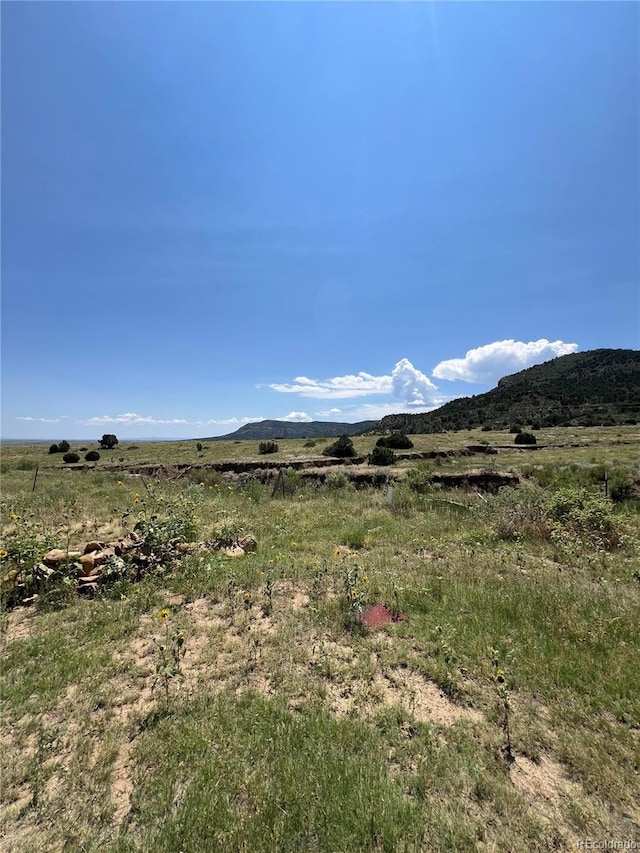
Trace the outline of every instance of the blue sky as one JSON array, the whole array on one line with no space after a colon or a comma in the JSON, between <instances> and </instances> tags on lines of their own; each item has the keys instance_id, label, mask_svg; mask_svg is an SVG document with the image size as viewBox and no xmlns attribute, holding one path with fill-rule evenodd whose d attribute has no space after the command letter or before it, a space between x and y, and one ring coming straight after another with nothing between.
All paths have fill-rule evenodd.
<instances>
[{"instance_id":1,"label":"blue sky","mask_svg":"<svg viewBox=\"0 0 640 853\"><path fill-rule=\"evenodd\" d=\"M99 435L190 437L222 434L258 417L355 421L401 411L419 411L492 388L499 377L566 352L604 347L638 347L640 338L639 6L634 3L14 3L2 3L2 437L69 438Z\"/></svg>"}]
</instances>

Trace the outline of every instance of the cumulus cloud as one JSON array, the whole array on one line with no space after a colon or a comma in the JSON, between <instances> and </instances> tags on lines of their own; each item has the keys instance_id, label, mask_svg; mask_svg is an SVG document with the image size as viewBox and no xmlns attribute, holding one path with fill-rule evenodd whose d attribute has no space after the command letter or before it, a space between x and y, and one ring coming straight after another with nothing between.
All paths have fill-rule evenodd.
<instances>
[{"instance_id":1,"label":"cumulus cloud","mask_svg":"<svg viewBox=\"0 0 640 853\"><path fill-rule=\"evenodd\" d=\"M465 382L485 384L494 384L502 377L554 358L578 351L578 344L559 341L551 342L545 339L526 343L509 339L488 344L468 351L464 358L455 358L440 362L433 370L433 376L439 379L452 380L460 380Z\"/></svg>"},{"instance_id":2,"label":"cumulus cloud","mask_svg":"<svg viewBox=\"0 0 640 853\"><path fill-rule=\"evenodd\" d=\"M328 417L340 414L342 410L339 408L331 408L326 410L322 410L315 412L316 416L324 417Z\"/></svg>"},{"instance_id":3,"label":"cumulus cloud","mask_svg":"<svg viewBox=\"0 0 640 853\"><path fill-rule=\"evenodd\" d=\"M409 359L403 358L395 366L391 375L393 395L396 399L402 400L409 406L427 406L432 399L433 393L437 389L427 376L413 366Z\"/></svg>"},{"instance_id":4,"label":"cumulus cloud","mask_svg":"<svg viewBox=\"0 0 640 853\"><path fill-rule=\"evenodd\" d=\"M16 416L16 420L24 421L29 422L52 423L58 423L60 420L60 418L50 418L27 416Z\"/></svg>"},{"instance_id":5,"label":"cumulus cloud","mask_svg":"<svg viewBox=\"0 0 640 853\"><path fill-rule=\"evenodd\" d=\"M305 412L301 412L291 411L289 414L279 419L280 420L292 422L311 422L312 418Z\"/></svg>"},{"instance_id":6,"label":"cumulus cloud","mask_svg":"<svg viewBox=\"0 0 640 853\"><path fill-rule=\"evenodd\" d=\"M296 393L303 397L318 399L350 399L375 395L390 395L410 406L422 406L429 405L436 387L426 375L412 365L408 359L402 358L395 366L390 375L377 376L364 372L319 380L302 376L295 378L291 384L270 384L270 389L283 393Z\"/></svg>"},{"instance_id":7,"label":"cumulus cloud","mask_svg":"<svg viewBox=\"0 0 640 853\"><path fill-rule=\"evenodd\" d=\"M295 393L305 397L317 399L330 399L351 398L392 392L391 376L375 376L362 371L355 375L346 375L323 380L312 379L302 376L295 378L291 384L269 384L270 389L283 393Z\"/></svg>"},{"instance_id":8,"label":"cumulus cloud","mask_svg":"<svg viewBox=\"0 0 640 853\"><path fill-rule=\"evenodd\" d=\"M185 419L160 419L148 416L143 416L136 413L125 413L114 417L106 415L83 420L76 422L85 425L110 425L115 424L128 425L147 424L151 425L160 424L182 424L184 425L190 423Z\"/></svg>"}]
</instances>

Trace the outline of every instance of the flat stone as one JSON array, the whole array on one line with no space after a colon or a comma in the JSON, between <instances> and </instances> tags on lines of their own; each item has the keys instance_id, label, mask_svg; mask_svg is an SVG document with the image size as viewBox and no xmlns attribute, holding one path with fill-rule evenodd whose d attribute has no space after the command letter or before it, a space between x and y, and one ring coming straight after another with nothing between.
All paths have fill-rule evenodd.
<instances>
[{"instance_id":1,"label":"flat stone","mask_svg":"<svg viewBox=\"0 0 640 853\"><path fill-rule=\"evenodd\" d=\"M55 548L49 551L43 558L44 563L49 566L57 566L61 561L67 557L67 552L61 549Z\"/></svg>"},{"instance_id":2,"label":"flat stone","mask_svg":"<svg viewBox=\"0 0 640 853\"><path fill-rule=\"evenodd\" d=\"M104 543L97 541L92 541L87 543L84 549L84 554L88 554L94 552L99 551L106 547Z\"/></svg>"},{"instance_id":3,"label":"flat stone","mask_svg":"<svg viewBox=\"0 0 640 853\"><path fill-rule=\"evenodd\" d=\"M95 565L100 565L108 559L108 558L116 556L115 548L106 547L101 550L92 554L93 558L94 556Z\"/></svg>"},{"instance_id":4,"label":"flat stone","mask_svg":"<svg viewBox=\"0 0 640 853\"><path fill-rule=\"evenodd\" d=\"M78 562L79 562L81 566L81 570L86 574L90 574L94 567L96 563L95 555L93 552L81 556Z\"/></svg>"},{"instance_id":5,"label":"flat stone","mask_svg":"<svg viewBox=\"0 0 640 853\"><path fill-rule=\"evenodd\" d=\"M238 545L222 549L222 552L225 556L234 558L239 557L245 556L245 552L243 548Z\"/></svg>"}]
</instances>

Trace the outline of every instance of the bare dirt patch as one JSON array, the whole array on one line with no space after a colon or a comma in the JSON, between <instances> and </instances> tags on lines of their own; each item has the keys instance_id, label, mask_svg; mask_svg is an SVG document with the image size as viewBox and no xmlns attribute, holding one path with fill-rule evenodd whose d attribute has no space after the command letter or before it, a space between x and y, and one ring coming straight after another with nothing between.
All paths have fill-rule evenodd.
<instances>
[{"instance_id":1,"label":"bare dirt patch","mask_svg":"<svg viewBox=\"0 0 640 853\"><path fill-rule=\"evenodd\" d=\"M583 792L580 785L567 779L560 764L545 755L537 764L523 756L517 756L510 770L511 779L515 787L523 796L528 806L540 819L549 824L567 840L567 836L576 841L577 837L567 825L564 816L565 811L570 802L581 796Z\"/></svg>"},{"instance_id":2,"label":"bare dirt patch","mask_svg":"<svg viewBox=\"0 0 640 853\"><path fill-rule=\"evenodd\" d=\"M402 705L418 722L434 722L448 727L461 719L477 723L484 719L483 715L474 709L462 707L451 702L436 684L419 673L403 667L393 669L383 676L376 676L375 685L382 695L382 700L385 705Z\"/></svg>"},{"instance_id":3,"label":"bare dirt patch","mask_svg":"<svg viewBox=\"0 0 640 853\"><path fill-rule=\"evenodd\" d=\"M34 631L34 627L37 623L34 618L36 616L36 612L33 608L24 606L16 608L7 614L3 641L9 643L17 640L30 639L33 635Z\"/></svg>"}]
</instances>

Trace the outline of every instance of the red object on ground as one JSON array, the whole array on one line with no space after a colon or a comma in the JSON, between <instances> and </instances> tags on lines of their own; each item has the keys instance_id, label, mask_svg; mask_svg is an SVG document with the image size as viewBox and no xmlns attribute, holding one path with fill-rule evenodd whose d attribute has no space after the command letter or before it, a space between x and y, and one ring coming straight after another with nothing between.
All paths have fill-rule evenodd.
<instances>
[{"instance_id":1,"label":"red object on ground","mask_svg":"<svg viewBox=\"0 0 640 853\"><path fill-rule=\"evenodd\" d=\"M404 620L404 614L399 613L395 614L383 605L374 605L364 610L360 618L362 624L369 628L376 628L391 622L399 622Z\"/></svg>"}]
</instances>

